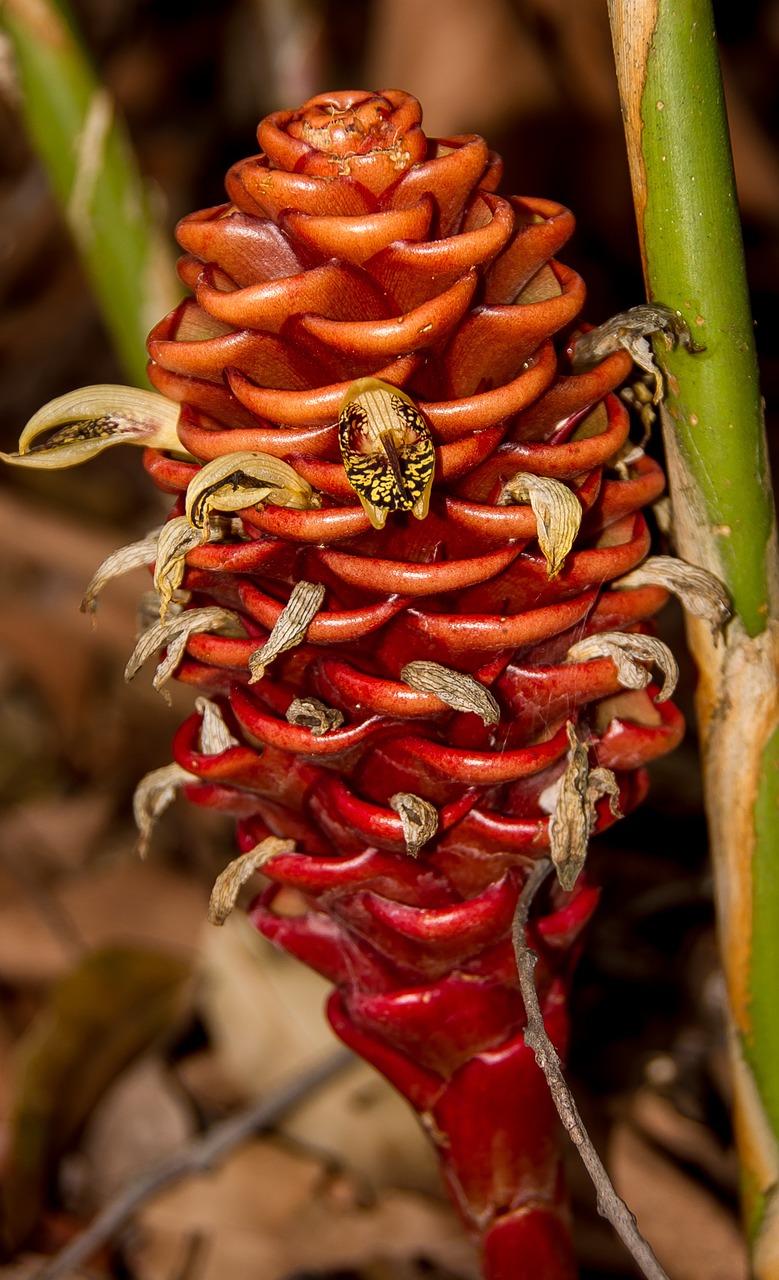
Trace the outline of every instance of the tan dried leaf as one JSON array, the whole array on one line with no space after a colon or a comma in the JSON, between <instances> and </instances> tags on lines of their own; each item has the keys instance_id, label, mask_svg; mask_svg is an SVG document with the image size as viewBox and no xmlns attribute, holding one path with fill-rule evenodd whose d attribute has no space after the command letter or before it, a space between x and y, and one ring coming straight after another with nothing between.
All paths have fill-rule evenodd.
<instances>
[{"instance_id":1,"label":"tan dried leaf","mask_svg":"<svg viewBox=\"0 0 779 1280\"><path fill-rule=\"evenodd\" d=\"M294 852L296 847L294 841L271 837L267 837L250 851L233 859L217 878L211 892L207 916L209 923L218 926L222 926L234 908L241 888L257 870L273 858L281 854Z\"/></svg>"},{"instance_id":2,"label":"tan dried leaf","mask_svg":"<svg viewBox=\"0 0 779 1280\"><path fill-rule=\"evenodd\" d=\"M215 755L220 754L235 745L239 745L238 741L231 733L224 720L219 705L204 697L198 697L195 701L195 706L202 719L199 732L198 749L201 754L208 755Z\"/></svg>"},{"instance_id":3,"label":"tan dried leaf","mask_svg":"<svg viewBox=\"0 0 779 1280\"><path fill-rule=\"evenodd\" d=\"M537 535L540 548L547 562L549 579L554 578L561 570L578 533L582 518L582 507L574 493L567 486L556 480L527 473L519 472L504 484L497 501L498 505L529 503L537 521Z\"/></svg>"},{"instance_id":4,"label":"tan dried leaf","mask_svg":"<svg viewBox=\"0 0 779 1280\"><path fill-rule=\"evenodd\" d=\"M715 641L731 616L730 600L722 583L708 571L678 558L669 556L654 556L648 558L638 567L611 585L620 589L649 585L661 586L676 595L688 612L708 623Z\"/></svg>"},{"instance_id":5,"label":"tan dried leaf","mask_svg":"<svg viewBox=\"0 0 779 1280\"><path fill-rule=\"evenodd\" d=\"M112 445L126 443L172 451L187 456L176 434L181 406L154 392L118 385L98 385L79 389L52 400L33 415L21 435L18 454L0 454L4 461L16 465L46 468L64 468L84 462Z\"/></svg>"},{"instance_id":6,"label":"tan dried leaf","mask_svg":"<svg viewBox=\"0 0 779 1280\"><path fill-rule=\"evenodd\" d=\"M161 530L155 529L146 535L143 539L127 545L116 550L105 559L94 573L87 586L81 604L81 611L93 615L96 610L98 597L104 586L111 580L135 568L151 564L155 559L157 543Z\"/></svg>"},{"instance_id":7,"label":"tan dried leaf","mask_svg":"<svg viewBox=\"0 0 779 1280\"><path fill-rule=\"evenodd\" d=\"M587 746L578 738L573 724L569 721L566 727L570 746L569 756L565 771L560 781L555 806L549 822L550 852L561 887L568 892L572 890L585 863L589 839L596 820L596 803L601 796L609 794L612 813L619 817L619 788L613 771L603 768L589 769Z\"/></svg>"},{"instance_id":8,"label":"tan dried leaf","mask_svg":"<svg viewBox=\"0 0 779 1280\"><path fill-rule=\"evenodd\" d=\"M186 554L195 547L204 544L208 539L207 531L194 529L185 516L179 516L170 520L160 531L156 549L156 560L153 579L154 586L159 596L159 621L164 621L175 591L179 588L184 576Z\"/></svg>"},{"instance_id":9,"label":"tan dried leaf","mask_svg":"<svg viewBox=\"0 0 779 1280\"><path fill-rule=\"evenodd\" d=\"M295 585L288 600L270 633L266 642L250 656L249 665L251 674L250 683L255 683L263 677L266 667L281 653L300 644L305 638L308 626L319 610L325 594L324 584L302 581Z\"/></svg>"},{"instance_id":10,"label":"tan dried leaf","mask_svg":"<svg viewBox=\"0 0 779 1280\"><path fill-rule=\"evenodd\" d=\"M135 822L139 832L137 850L142 859L147 856L153 828L160 817L173 801L179 788L189 782L197 782L198 778L174 762L147 773L137 784L133 798L133 809Z\"/></svg>"},{"instance_id":11,"label":"tan dried leaf","mask_svg":"<svg viewBox=\"0 0 779 1280\"><path fill-rule=\"evenodd\" d=\"M269 454L249 451L240 451L213 460L201 468L188 487L186 495L186 518L195 529L207 529L211 511L235 511L268 502L276 506L302 510L317 508L321 505L321 498L303 478L286 462Z\"/></svg>"},{"instance_id":12,"label":"tan dried leaf","mask_svg":"<svg viewBox=\"0 0 779 1280\"><path fill-rule=\"evenodd\" d=\"M313 736L321 736L340 727L344 722L344 714L339 710L328 706L318 699L314 698L293 699L286 713L286 718L289 723L294 725L308 728Z\"/></svg>"},{"instance_id":13,"label":"tan dried leaf","mask_svg":"<svg viewBox=\"0 0 779 1280\"><path fill-rule=\"evenodd\" d=\"M438 812L431 803L412 793L397 792L389 800L390 808L397 813L401 821L407 854L412 857L417 857L422 847L436 834L438 827Z\"/></svg>"},{"instance_id":14,"label":"tan dried leaf","mask_svg":"<svg viewBox=\"0 0 779 1280\"><path fill-rule=\"evenodd\" d=\"M432 661L416 660L405 665L400 672L401 679L416 691L433 694L447 705L461 712L471 712L480 716L485 726L496 723L500 720L500 710L494 697L487 688L473 677Z\"/></svg>"},{"instance_id":15,"label":"tan dried leaf","mask_svg":"<svg viewBox=\"0 0 779 1280\"><path fill-rule=\"evenodd\" d=\"M626 689L643 689L650 683L651 675L646 664L654 664L663 674L662 688L655 698L656 703L664 702L672 695L679 677L679 667L668 646L655 637L641 634L617 632L605 632L585 638L570 647L566 658L566 662L585 662L604 657L609 658L615 663L619 682Z\"/></svg>"},{"instance_id":16,"label":"tan dried leaf","mask_svg":"<svg viewBox=\"0 0 779 1280\"><path fill-rule=\"evenodd\" d=\"M127 664L124 675L125 681L129 682L148 658L162 647L167 646L166 657L159 663L152 685L167 699L167 691L162 691L162 686L173 673L183 657L189 637L196 632L217 631L223 634L244 636L245 632L239 615L217 606L210 606L201 609L187 610L163 622L159 622L141 635Z\"/></svg>"}]
</instances>

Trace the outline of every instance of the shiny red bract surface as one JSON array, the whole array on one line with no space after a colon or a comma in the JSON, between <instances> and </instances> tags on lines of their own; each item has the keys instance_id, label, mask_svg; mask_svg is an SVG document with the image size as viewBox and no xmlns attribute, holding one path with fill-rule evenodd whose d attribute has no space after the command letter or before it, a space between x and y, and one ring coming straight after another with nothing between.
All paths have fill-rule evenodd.
<instances>
[{"instance_id":1,"label":"shiny red bract surface","mask_svg":"<svg viewBox=\"0 0 779 1280\"><path fill-rule=\"evenodd\" d=\"M181 275L194 294L155 328L149 340L150 376L160 391L184 404L179 436L195 463L149 453L147 470L166 493L181 494L202 463L242 449L282 457L322 495L319 508L302 511L267 505L243 511L243 540L209 544L187 554L190 607L222 603L244 618L247 639L205 633L192 636L177 676L217 700L239 744L213 756L198 751L199 716L184 723L175 741L175 759L199 780L186 789L194 802L235 814L243 851L272 834L292 838L297 848L265 865L270 885L250 910L257 929L335 983L329 1014L336 1031L405 1093L437 1147L448 1188L465 1222L482 1245L485 1273L492 1280L564 1280L575 1275L559 1161L559 1129L546 1084L522 1038L524 1019L510 939L511 918L529 866L549 851L549 815L542 798L566 767L568 720L590 747L590 761L615 771L624 813L644 795L646 762L676 745L683 725L673 705L621 688L611 659L566 663L569 645L597 631L643 628L666 598L659 588L615 589L609 585L644 559L650 543L641 509L661 494L663 474L648 458L618 472L613 465L628 435L628 415L614 392L630 371L630 357L617 353L589 372L571 375L565 345L584 300L584 285L555 255L573 231L572 214L550 200L497 196L500 162L476 135L434 140L422 133L420 105L406 93L336 93L269 117L257 131L262 153L235 166L227 177L228 203L183 219ZM338 452L337 415L350 382L368 375L402 388L420 406L435 445L436 477L427 519L391 513L383 530L370 527ZM566 992L582 929L596 904L597 892L582 875L572 894L550 889L530 926L546 1027L562 1054L567 1040ZM579 536L560 573L550 578L529 505L498 506L499 490L517 471L557 479L576 492L584 512ZM402 681L404 665L425 658L476 677L497 699L501 720L489 726ZM325 597L301 644L276 659L260 681L249 686L248 659L269 634L296 582L323 583ZM412 859L392 797L412 793L436 807L438 831ZM343 725L320 736L285 719L291 701L312 696L343 712ZM276 912L279 894L293 891L300 910ZM598 827L614 820L602 802Z\"/></svg>"}]
</instances>

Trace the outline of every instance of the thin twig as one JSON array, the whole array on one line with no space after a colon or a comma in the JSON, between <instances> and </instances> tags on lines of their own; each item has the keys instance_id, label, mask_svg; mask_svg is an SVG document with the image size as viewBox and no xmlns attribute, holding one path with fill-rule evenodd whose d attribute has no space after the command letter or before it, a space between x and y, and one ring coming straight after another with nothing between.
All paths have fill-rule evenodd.
<instances>
[{"instance_id":1,"label":"thin twig","mask_svg":"<svg viewBox=\"0 0 779 1280\"><path fill-rule=\"evenodd\" d=\"M127 1222L144 1202L161 1189L183 1178L208 1171L231 1150L251 1136L276 1124L287 1112L354 1062L352 1051L340 1051L323 1062L310 1069L271 1095L254 1103L242 1112L218 1124L130 1183L96 1217L87 1229L73 1240L36 1274L34 1280L56 1280L81 1266Z\"/></svg>"},{"instance_id":2,"label":"thin twig","mask_svg":"<svg viewBox=\"0 0 779 1280\"><path fill-rule=\"evenodd\" d=\"M518 899L512 930L512 935L521 991L528 1017L523 1040L533 1051L538 1065L545 1075L553 1101L565 1129L583 1161L596 1191L598 1213L610 1222L647 1280L670 1280L649 1245L637 1229L635 1218L625 1203L617 1194L586 1130L564 1077L559 1057L546 1031L535 985L534 972L537 956L527 945L526 934L529 912L534 896L552 869L552 861L545 859L537 864L530 874Z\"/></svg>"}]
</instances>

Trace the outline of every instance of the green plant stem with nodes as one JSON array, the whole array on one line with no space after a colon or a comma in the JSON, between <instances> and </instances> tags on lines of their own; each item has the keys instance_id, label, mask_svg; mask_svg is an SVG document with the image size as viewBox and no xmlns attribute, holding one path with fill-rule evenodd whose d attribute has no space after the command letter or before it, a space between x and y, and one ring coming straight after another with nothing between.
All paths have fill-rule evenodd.
<instances>
[{"instance_id":1,"label":"green plant stem with nodes","mask_svg":"<svg viewBox=\"0 0 779 1280\"><path fill-rule=\"evenodd\" d=\"M0 27L11 41L27 127L45 166L79 250L93 290L128 376L136 385L147 386L145 340L151 325L178 300L179 291L170 257L150 211L148 198L123 126L117 118L111 95L99 82L62 9L54 0L0 0Z\"/></svg>"},{"instance_id":2,"label":"green plant stem with nodes","mask_svg":"<svg viewBox=\"0 0 779 1280\"><path fill-rule=\"evenodd\" d=\"M706 350L698 355L655 350L666 379L667 401L662 414L678 551L682 557L715 573L728 588L735 614L719 646L695 619L689 625L690 644L700 670L698 708L723 957L732 1022L736 1123L753 1268L760 1280L776 1274L779 1232L772 1201L779 1178L779 1029L776 1018L779 978L779 699L778 580L775 521L726 116L711 6L704 0L609 0L610 12L648 297L678 310Z\"/></svg>"}]
</instances>

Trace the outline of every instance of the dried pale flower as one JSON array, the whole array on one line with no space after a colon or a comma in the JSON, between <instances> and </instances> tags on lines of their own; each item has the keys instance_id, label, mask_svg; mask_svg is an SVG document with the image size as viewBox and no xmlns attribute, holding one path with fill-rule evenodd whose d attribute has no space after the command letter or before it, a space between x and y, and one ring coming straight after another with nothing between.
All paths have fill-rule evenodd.
<instances>
[{"instance_id":1,"label":"dried pale flower","mask_svg":"<svg viewBox=\"0 0 779 1280\"><path fill-rule=\"evenodd\" d=\"M244 635L244 629L240 616L233 612L216 606L184 611L154 625L140 636L125 669L124 677L126 682L131 681L146 660L164 646L168 646L166 656L158 665L153 681L153 687L167 697L167 693L162 687L175 671L181 661L191 636L199 632L216 631L233 635Z\"/></svg>"},{"instance_id":2,"label":"dried pale flower","mask_svg":"<svg viewBox=\"0 0 779 1280\"><path fill-rule=\"evenodd\" d=\"M547 562L549 578L554 578L561 570L578 534L582 518L582 507L574 493L565 485L556 480L519 471L504 484L498 497L498 505L529 502L537 522L537 535L540 548Z\"/></svg>"},{"instance_id":3,"label":"dried pale flower","mask_svg":"<svg viewBox=\"0 0 779 1280\"><path fill-rule=\"evenodd\" d=\"M293 700L286 712L286 718L289 724L308 728L314 737L318 737L340 727L344 722L344 714L336 708L329 707L319 699L310 697L301 699L297 698Z\"/></svg>"},{"instance_id":4,"label":"dried pale flower","mask_svg":"<svg viewBox=\"0 0 779 1280\"><path fill-rule=\"evenodd\" d=\"M150 531L143 539L118 549L107 557L94 573L85 590L81 605L81 611L94 616L97 606L99 594L107 583L113 579L136 568L151 564L155 558L158 539L161 533L160 528Z\"/></svg>"},{"instance_id":5,"label":"dried pale flower","mask_svg":"<svg viewBox=\"0 0 779 1280\"><path fill-rule=\"evenodd\" d=\"M232 734L225 723L220 707L215 702L203 697L195 699L196 710L201 717L201 722L198 743L198 751L205 755L217 755L238 744L238 740Z\"/></svg>"},{"instance_id":6,"label":"dried pale flower","mask_svg":"<svg viewBox=\"0 0 779 1280\"><path fill-rule=\"evenodd\" d=\"M159 621L164 622L174 594L179 588L183 580L187 553L205 542L208 537L208 531L193 528L186 516L178 516L169 520L160 533L157 542L153 583L159 598Z\"/></svg>"},{"instance_id":7,"label":"dried pale flower","mask_svg":"<svg viewBox=\"0 0 779 1280\"><path fill-rule=\"evenodd\" d=\"M603 795L609 795L612 815L619 816L619 785L612 770L600 767L590 770L587 746L577 735L573 724L569 721L566 727L570 747L566 769L561 779L554 809L549 821L550 851L560 885L567 893L573 890L584 866L590 837L596 820L596 803Z\"/></svg>"},{"instance_id":8,"label":"dried pale flower","mask_svg":"<svg viewBox=\"0 0 779 1280\"><path fill-rule=\"evenodd\" d=\"M136 635L139 636L146 632L160 621L160 596L154 588L141 594L137 601L136 608ZM178 592L176 599L169 604L167 612L178 615L190 597L188 592Z\"/></svg>"},{"instance_id":9,"label":"dried pale flower","mask_svg":"<svg viewBox=\"0 0 779 1280\"><path fill-rule=\"evenodd\" d=\"M614 583L615 588L626 589L647 585L657 585L675 594L688 612L709 624L715 642L731 615L730 599L722 583L709 571L680 559L668 556L650 556L640 566Z\"/></svg>"},{"instance_id":10,"label":"dried pale flower","mask_svg":"<svg viewBox=\"0 0 779 1280\"><path fill-rule=\"evenodd\" d=\"M160 817L174 800L179 789L187 783L197 783L200 779L176 763L172 763L147 773L136 786L133 798L133 809L135 821L139 833L137 850L142 859L147 856L153 829Z\"/></svg>"},{"instance_id":11,"label":"dried pale flower","mask_svg":"<svg viewBox=\"0 0 779 1280\"><path fill-rule=\"evenodd\" d=\"M401 821L406 851L409 856L416 858L425 844L435 836L439 823L439 816L434 806L422 798L412 793L398 792L389 798L389 807L399 815Z\"/></svg>"},{"instance_id":12,"label":"dried pale flower","mask_svg":"<svg viewBox=\"0 0 779 1280\"><path fill-rule=\"evenodd\" d=\"M254 874L273 858L283 854L294 852L295 846L293 841L272 837L268 837L251 850L232 860L216 879L210 897L207 916L209 923L218 926L222 926L235 907L240 890Z\"/></svg>"},{"instance_id":13,"label":"dried pale flower","mask_svg":"<svg viewBox=\"0 0 779 1280\"><path fill-rule=\"evenodd\" d=\"M299 582L293 589L288 601L279 615L265 643L250 656L251 684L262 679L269 664L283 652L302 643L311 622L319 610L325 595L325 587L320 583Z\"/></svg>"},{"instance_id":14,"label":"dried pale flower","mask_svg":"<svg viewBox=\"0 0 779 1280\"><path fill-rule=\"evenodd\" d=\"M615 664L620 685L628 689L643 689L650 683L651 675L646 664L654 664L663 674L663 685L655 700L658 704L666 701L673 693L679 678L679 667L668 646L653 636L633 633L613 632L603 632L578 642L568 649L567 662L584 662L603 657L610 658Z\"/></svg>"},{"instance_id":15,"label":"dried pale flower","mask_svg":"<svg viewBox=\"0 0 779 1280\"><path fill-rule=\"evenodd\" d=\"M127 443L184 453L177 434L180 406L156 393L123 386L97 385L66 394L48 403L31 418L21 435L18 454L0 454L3 461L16 465L56 469L79 464L116 444Z\"/></svg>"},{"instance_id":16,"label":"dried pale flower","mask_svg":"<svg viewBox=\"0 0 779 1280\"><path fill-rule=\"evenodd\" d=\"M472 712L480 716L485 726L500 722L500 710L497 702L487 688L470 675L462 673L436 662L418 660L405 664L400 673L401 679L416 691L433 694L448 706L462 712Z\"/></svg>"},{"instance_id":17,"label":"dried pale flower","mask_svg":"<svg viewBox=\"0 0 779 1280\"><path fill-rule=\"evenodd\" d=\"M621 348L629 352L635 363L655 380L653 403L658 404L663 396L663 383L661 371L656 364L647 337L654 333L661 333L669 351L678 343L692 354L706 349L694 341L688 325L680 313L662 305L653 303L635 307L610 319L600 326L589 331L577 340L573 361L574 369L582 369L603 359Z\"/></svg>"},{"instance_id":18,"label":"dried pale flower","mask_svg":"<svg viewBox=\"0 0 779 1280\"><path fill-rule=\"evenodd\" d=\"M659 530L674 546L674 537L673 510L670 498L667 495L660 498L653 503L651 508Z\"/></svg>"},{"instance_id":19,"label":"dried pale flower","mask_svg":"<svg viewBox=\"0 0 779 1280\"><path fill-rule=\"evenodd\" d=\"M609 466L625 481L630 480L630 470L645 457L644 448L628 441L609 461Z\"/></svg>"}]
</instances>

